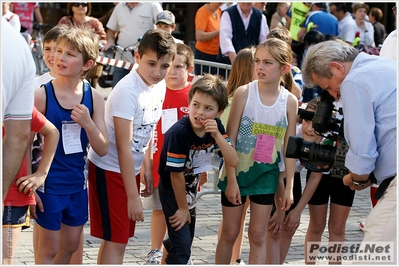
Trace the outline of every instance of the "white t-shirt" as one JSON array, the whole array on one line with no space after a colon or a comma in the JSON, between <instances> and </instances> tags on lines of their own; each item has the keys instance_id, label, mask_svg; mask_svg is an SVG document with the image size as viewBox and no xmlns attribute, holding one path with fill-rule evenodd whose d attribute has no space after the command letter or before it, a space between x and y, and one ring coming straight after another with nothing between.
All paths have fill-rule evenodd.
<instances>
[{"instance_id":1,"label":"white t-shirt","mask_svg":"<svg viewBox=\"0 0 399 267\"><path fill-rule=\"evenodd\" d=\"M347 12L346 16L341 20L339 22L339 37L343 39L346 43L347 42L353 43L357 30L357 25L355 21L349 12Z\"/></svg>"},{"instance_id":2,"label":"white t-shirt","mask_svg":"<svg viewBox=\"0 0 399 267\"><path fill-rule=\"evenodd\" d=\"M135 176L140 172L140 167L144 158L145 151L149 148L148 144L153 135L157 123L161 116L163 103L166 91L166 85L164 80L155 85L151 88L147 86L138 74L136 70L133 70L123 78L118 83L110 93L105 104L105 121L107 128L109 139L109 153L100 158L90 147L88 155L89 160L102 169L120 173L120 170L116 146L114 121L114 117L122 118L128 120L133 121L133 128L132 145L131 149L135 165Z\"/></svg>"},{"instance_id":3,"label":"white t-shirt","mask_svg":"<svg viewBox=\"0 0 399 267\"><path fill-rule=\"evenodd\" d=\"M382 57L396 61L397 61L397 52L398 48L397 39L397 30L394 30L387 36L383 43L382 47L380 51L380 56Z\"/></svg>"},{"instance_id":4,"label":"white t-shirt","mask_svg":"<svg viewBox=\"0 0 399 267\"><path fill-rule=\"evenodd\" d=\"M33 107L35 86L34 81L36 73L36 67L30 49L28 45L20 33L9 23L2 17L1 28L1 65L2 81L1 79L2 102L2 121L7 119L20 120L27 120L31 119Z\"/></svg>"},{"instance_id":5,"label":"white t-shirt","mask_svg":"<svg viewBox=\"0 0 399 267\"><path fill-rule=\"evenodd\" d=\"M151 29L155 29L156 16L163 11L162 6L157 2L142 2L137 4L131 11L125 2L121 2L116 5L106 26L111 30L119 32L117 44L125 48L138 42L138 38L142 37L145 33L147 31ZM125 61L134 62L133 53L127 52L123 54L126 58ZM120 59L122 58L118 52L114 59Z\"/></svg>"},{"instance_id":6,"label":"white t-shirt","mask_svg":"<svg viewBox=\"0 0 399 267\"><path fill-rule=\"evenodd\" d=\"M20 18L19 18L18 14L16 14L8 10L3 16L3 18L4 18L19 32L21 28Z\"/></svg>"},{"instance_id":7,"label":"white t-shirt","mask_svg":"<svg viewBox=\"0 0 399 267\"><path fill-rule=\"evenodd\" d=\"M40 88L41 86L42 85L56 78L54 77L49 73L51 72L47 72L40 76L35 78L35 88L36 90Z\"/></svg>"},{"instance_id":8,"label":"white t-shirt","mask_svg":"<svg viewBox=\"0 0 399 267\"><path fill-rule=\"evenodd\" d=\"M369 46L374 46L374 28L372 24L370 22L366 21L365 24L366 26L366 30L358 26L357 25L357 30L359 33L360 40L360 44L363 44Z\"/></svg>"}]
</instances>

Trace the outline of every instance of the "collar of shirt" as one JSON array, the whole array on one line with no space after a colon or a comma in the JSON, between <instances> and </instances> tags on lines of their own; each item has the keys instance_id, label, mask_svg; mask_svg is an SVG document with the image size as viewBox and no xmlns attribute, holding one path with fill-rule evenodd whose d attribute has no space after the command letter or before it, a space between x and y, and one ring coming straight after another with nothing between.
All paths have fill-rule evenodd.
<instances>
[{"instance_id":1,"label":"collar of shirt","mask_svg":"<svg viewBox=\"0 0 399 267\"><path fill-rule=\"evenodd\" d=\"M131 6L126 2L125 1L125 5L128 7L129 11L132 11L135 7L139 5L141 3L135 3L137 4L133 7L129 7Z\"/></svg>"},{"instance_id":2,"label":"collar of shirt","mask_svg":"<svg viewBox=\"0 0 399 267\"><path fill-rule=\"evenodd\" d=\"M245 16L245 15L241 9L239 4L237 4L237 8L244 25L245 29L247 29L249 24L250 19L253 12L253 10L251 9L248 15L249 16Z\"/></svg>"},{"instance_id":3,"label":"collar of shirt","mask_svg":"<svg viewBox=\"0 0 399 267\"><path fill-rule=\"evenodd\" d=\"M246 15L245 15L241 9L239 4L237 4L237 8L241 17L244 19L245 18L250 18L253 12L252 7L247 17Z\"/></svg>"}]
</instances>

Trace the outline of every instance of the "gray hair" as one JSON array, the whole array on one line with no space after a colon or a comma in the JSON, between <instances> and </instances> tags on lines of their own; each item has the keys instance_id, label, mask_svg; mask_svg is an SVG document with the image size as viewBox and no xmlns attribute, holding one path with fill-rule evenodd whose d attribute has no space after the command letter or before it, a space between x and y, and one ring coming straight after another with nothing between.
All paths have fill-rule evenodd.
<instances>
[{"instance_id":1,"label":"gray hair","mask_svg":"<svg viewBox=\"0 0 399 267\"><path fill-rule=\"evenodd\" d=\"M353 62L356 57L359 53L357 49L350 45L343 42L338 41L334 40L329 40L317 44L311 45L308 49L301 68L303 81L307 88L312 87L316 85L312 78L312 74L314 74L321 78L331 78L332 74L330 70L329 64L331 61L335 61L343 63L348 62Z\"/></svg>"}]
</instances>

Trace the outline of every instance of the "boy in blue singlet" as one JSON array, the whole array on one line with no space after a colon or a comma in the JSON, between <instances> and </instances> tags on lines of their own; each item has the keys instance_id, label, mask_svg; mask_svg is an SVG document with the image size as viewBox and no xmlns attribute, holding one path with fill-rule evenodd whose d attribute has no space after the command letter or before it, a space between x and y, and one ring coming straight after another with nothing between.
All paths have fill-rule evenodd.
<instances>
[{"instance_id":1,"label":"boy in blue singlet","mask_svg":"<svg viewBox=\"0 0 399 267\"><path fill-rule=\"evenodd\" d=\"M44 186L36 190L43 204L44 211L37 211L36 225L38 233L37 248L35 260L36 264L69 264L72 254L78 247L82 229L88 218L88 197L84 167L86 163L87 149L88 143L100 155L108 154L108 136L104 120L104 102L102 94L91 88L89 83L83 80L85 75L92 67L98 55L98 37L90 31L80 28L70 28L59 36L54 57L54 70L58 76L53 80L40 87L35 93L35 106L42 113L54 124L60 133L60 140Z\"/></svg>"}]
</instances>

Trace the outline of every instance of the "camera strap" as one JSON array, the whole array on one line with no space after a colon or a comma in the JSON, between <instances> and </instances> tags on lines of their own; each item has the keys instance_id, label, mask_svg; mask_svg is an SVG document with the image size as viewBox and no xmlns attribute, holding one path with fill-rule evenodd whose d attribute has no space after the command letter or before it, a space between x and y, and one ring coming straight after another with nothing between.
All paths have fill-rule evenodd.
<instances>
[{"instance_id":1,"label":"camera strap","mask_svg":"<svg viewBox=\"0 0 399 267\"><path fill-rule=\"evenodd\" d=\"M395 175L384 180L382 182L379 186L374 196L375 199L379 200L382 196L392 180L396 177L396 173Z\"/></svg>"}]
</instances>

